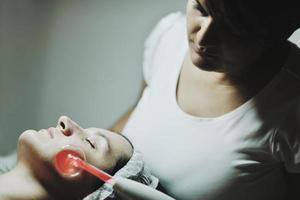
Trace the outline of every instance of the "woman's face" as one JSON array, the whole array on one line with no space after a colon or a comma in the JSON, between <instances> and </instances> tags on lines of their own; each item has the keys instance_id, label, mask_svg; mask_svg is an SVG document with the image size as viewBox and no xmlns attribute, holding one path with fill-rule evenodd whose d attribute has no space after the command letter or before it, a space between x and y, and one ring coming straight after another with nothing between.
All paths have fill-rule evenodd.
<instances>
[{"instance_id":1,"label":"woman's face","mask_svg":"<svg viewBox=\"0 0 300 200\"><path fill-rule=\"evenodd\" d=\"M264 49L258 45L245 39L241 39L234 36L222 23L217 21L210 16L204 0L188 0L187 7L187 28L189 47L189 54L194 65L201 69L209 71L237 73L242 69L248 66L258 59Z\"/></svg>"},{"instance_id":2,"label":"woman's face","mask_svg":"<svg viewBox=\"0 0 300 200\"><path fill-rule=\"evenodd\" d=\"M48 184L52 182L57 186L61 184L63 188L68 183L81 183L81 187L95 181L94 177L86 174L82 174L77 177L70 178L64 177L60 177L55 170L53 163L53 159L56 153L64 147L69 145L80 148L84 152L87 162L105 171L110 172L113 170L117 162L122 158L129 160L132 154L132 148L130 144L123 136L109 131L97 128L90 128L84 129L65 115L59 118L57 126L47 129L43 129L39 131L28 130L21 134L19 138L18 151L19 162L29 166L39 179L46 180Z\"/></svg>"}]
</instances>

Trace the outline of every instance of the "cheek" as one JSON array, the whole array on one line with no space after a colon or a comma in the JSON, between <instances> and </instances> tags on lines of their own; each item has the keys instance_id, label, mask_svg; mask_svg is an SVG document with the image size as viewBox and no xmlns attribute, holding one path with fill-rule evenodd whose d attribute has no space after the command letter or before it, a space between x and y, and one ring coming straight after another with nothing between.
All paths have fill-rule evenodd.
<instances>
[{"instance_id":1,"label":"cheek","mask_svg":"<svg viewBox=\"0 0 300 200\"><path fill-rule=\"evenodd\" d=\"M239 42L241 43L234 42L233 43L224 45L223 52L223 56L225 63L230 63L243 66L251 64L252 62L258 58L261 53L260 49L254 46L253 44L245 43Z\"/></svg>"},{"instance_id":2,"label":"cheek","mask_svg":"<svg viewBox=\"0 0 300 200\"><path fill-rule=\"evenodd\" d=\"M18 142L18 158L23 161L25 162L34 158L32 157L36 157L41 148L40 145L41 140L37 134L39 134L35 131L29 130L27 130L20 135Z\"/></svg>"},{"instance_id":3,"label":"cheek","mask_svg":"<svg viewBox=\"0 0 300 200\"><path fill-rule=\"evenodd\" d=\"M187 22L186 26L188 35L189 35L196 32L196 31L200 29L198 21L196 20L197 18L197 14L196 16L195 12L192 7L192 3L188 3L187 5L186 12L186 24ZM191 2L190 0L189 2Z\"/></svg>"},{"instance_id":4,"label":"cheek","mask_svg":"<svg viewBox=\"0 0 300 200\"><path fill-rule=\"evenodd\" d=\"M186 28L189 39L193 39L193 37L196 37L192 35L196 35L199 31L201 28L200 23L201 23L198 19L197 21L197 16L192 13L189 13L187 16L187 21Z\"/></svg>"},{"instance_id":5,"label":"cheek","mask_svg":"<svg viewBox=\"0 0 300 200\"><path fill-rule=\"evenodd\" d=\"M113 169L116 164L116 159L114 155L110 153L109 154L101 155L94 154L89 156L87 159L88 162L96 167L109 173Z\"/></svg>"},{"instance_id":6,"label":"cheek","mask_svg":"<svg viewBox=\"0 0 300 200\"><path fill-rule=\"evenodd\" d=\"M31 170L34 175L40 179L44 179L46 180L50 179L53 175L53 173L54 167L52 163L52 158L54 153L54 149L51 143L49 142L45 143L45 141L35 134L39 134L35 132L26 131L19 137L18 146L18 164L23 164L21 165L27 166L28 169Z\"/></svg>"}]
</instances>

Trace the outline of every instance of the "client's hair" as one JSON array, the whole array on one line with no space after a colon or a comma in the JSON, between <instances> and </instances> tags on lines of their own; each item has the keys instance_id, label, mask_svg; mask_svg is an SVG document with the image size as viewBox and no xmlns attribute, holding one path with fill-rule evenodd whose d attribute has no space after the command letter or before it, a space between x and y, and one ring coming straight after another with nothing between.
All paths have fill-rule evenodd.
<instances>
[{"instance_id":1,"label":"client's hair","mask_svg":"<svg viewBox=\"0 0 300 200\"><path fill-rule=\"evenodd\" d=\"M113 175L126 165L127 163L130 159L130 157L129 157L124 154L122 156L117 162L113 169L109 170L109 174L113 176ZM93 183L92 189L94 190L98 189L102 184L103 186L103 181L102 181L98 179L97 179L95 183L94 185ZM116 133L119 134L125 139L126 139L131 146L133 151L134 148L133 145L129 139L127 137L120 133Z\"/></svg>"}]
</instances>

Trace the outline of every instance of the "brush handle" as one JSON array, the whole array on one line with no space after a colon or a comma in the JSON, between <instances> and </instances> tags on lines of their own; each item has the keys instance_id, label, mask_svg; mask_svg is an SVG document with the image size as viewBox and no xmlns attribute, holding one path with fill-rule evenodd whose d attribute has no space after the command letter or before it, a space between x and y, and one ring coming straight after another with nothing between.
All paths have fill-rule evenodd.
<instances>
[{"instance_id":1,"label":"brush handle","mask_svg":"<svg viewBox=\"0 0 300 200\"><path fill-rule=\"evenodd\" d=\"M175 200L175 199L161 192L150 187L135 181L129 179L121 178L115 178L117 179L113 179L112 184L113 184L113 188L117 195L121 197L126 200Z\"/></svg>"},{"instance_id":2,"label":"brush handle","mask_svg":"<svg viewBox=\"0 0 300 200\"><path fill-rule=\"evenodd\" d=\"M108 182L112 177L112 176L102 170L101 170L97 168L92 165L91 165L80 159L77 159L76 161L79 167L84 170L92 174L97 177L101 180L105 182Z\"/></svg>"}]
</instances>

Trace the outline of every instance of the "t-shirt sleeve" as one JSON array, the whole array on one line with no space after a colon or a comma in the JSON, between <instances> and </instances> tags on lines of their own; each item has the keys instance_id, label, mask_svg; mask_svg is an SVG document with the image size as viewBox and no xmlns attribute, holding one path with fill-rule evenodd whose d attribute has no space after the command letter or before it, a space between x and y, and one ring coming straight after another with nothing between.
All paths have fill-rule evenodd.
<instances>
[{"instance_id":1,"label":"t-shirt sleeve","mask_svg":"<svg viewBox=\"0 0 300 200\"><path fill-rule=\"evenodd\" d=\"M275 130L273 138L272 145L273 152L276 158L283 163L287 172L294 173L300 173L300 101L298 98L297 101L287 113L288 113L284 118L284 119L277 129Z\"/></svg>"},{"instance_id":2,"label":"t-shirt sleeve","mask_svg":"<svg viewBox=\"0 0 300 200\"><path fill-rule=\"evenodd\" d=\"M183 16L181 12L175 12L177 13L173 13L169 14L161 19L156 25L149 35L145 41L144 45L143 64L143 73L144 79L147 84L147 85L151 85L151 81L157 71L157 67L155 65L155 60L158 59L157 50L159 47L160 42L168 31L176 22L177 21Z\"/></svg>"}]
</instances>

